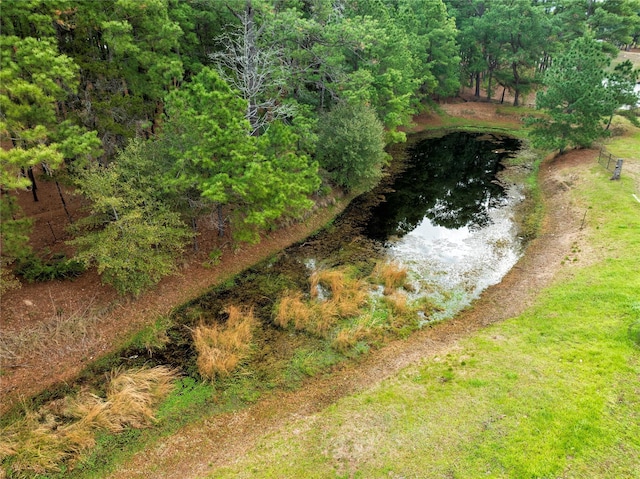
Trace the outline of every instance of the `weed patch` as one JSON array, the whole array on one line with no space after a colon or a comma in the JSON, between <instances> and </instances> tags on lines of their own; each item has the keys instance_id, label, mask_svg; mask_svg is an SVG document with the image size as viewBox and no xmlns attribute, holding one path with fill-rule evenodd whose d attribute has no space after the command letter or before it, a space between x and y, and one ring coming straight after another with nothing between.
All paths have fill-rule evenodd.
<instances>
[{"instance_id":1,"label":"weed patch","mask_svg":"<svg viewBox=\"0 0 640 479\"><path fill-rule=\"evenodd\" d=\"M102 320L101 315L92 309L92 301L73 312L66 312L57 308L53 305L52 319L41 322L37 327L21 329L19 333L6 334L0 335L0 359L4 365L8 365L19 362L26 358L35 357L52 357L59 349L60 344L70 345L77 351L89 351L89 345L94 343L100 337L99 326Z\"/></svg>"},{"instance_id":2,"label":"weed patch","mask_svg":"<svg viewBox=\"0 0 640 479\"><path fill-rule=\"evenodd\" d=\"M408 271L406 267L395 262L382 262L377 264L373 271L372 278L376 283L384 286L384 294L388 295L398 288L402 287L406 284L408 277Z\"/></svg>"}]
</instances>

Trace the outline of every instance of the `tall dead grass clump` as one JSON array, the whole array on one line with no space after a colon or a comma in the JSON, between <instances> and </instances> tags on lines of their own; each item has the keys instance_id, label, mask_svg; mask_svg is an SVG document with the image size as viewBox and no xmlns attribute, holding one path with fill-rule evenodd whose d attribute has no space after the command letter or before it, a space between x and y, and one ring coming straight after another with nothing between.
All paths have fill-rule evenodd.
<instances>
[{"instance_id":1,"label":"tall dead grass clump","mask_svg":"<svg viewBox=\"0 0 640 479\"><path fill-rule=\"evenodd\" d=\"M274 318L274 322L280 327L285 328L292 322L296 330L306 329L311 322L313 316L313 312L311 308L303 299L302 293L298 291L290 291L282 295L276 307Z\"/></svg>"},{"instance_id":2,"label":"tall dead grass clump","mask_svg":"<svg viewBox=\"0 0 640 479\"><path fill-rule=\"evenodd\" d=\"M356 279L350 278L343 269L336 269L332 270L323 270L315 271L311 276L311 296L325 302L333 302L338 315L343 318L355 317L359 314L362 307L368 300L368 292L364 282ZM319 285L329 290L332 295L328 298L318 298L319 294Z\"/></svg>"},{"instance_id":3,"label":"tall dead grass clump","mask_svg":"<svg viewBox=\"0 0 640 479\"><path fill-rule=\"evenodd\" d=\"M334 269L328 269L326 270L317 270L312 273L310 279L310 293L312 298L317 298L319 295L319 285L329 290L334 297L340 295L340 294L345 286L345 281L346 279L344 270Z\"/></svg>"},{"instance_id":4,"label":"tall dead grass clump","mask_svg":"<svg viewBox=\"0 0 640 479\"><path fill-rule=\"evenodd\" d=\"M64 436L56 432L59 422L34 411L27 411L24 418L0 430L0 460L3 462L8 459L7 472L11 471L19 477L25 477L29 474L43 474L60 471L60 464L70 456Z\"/></svg>"},{"instance_id":5,"label":"tall dead grass clump","mask_svg":"<svg viewBox=\"0 0 640 479\"><path fill-rule=\"evenodd\" d=\"M374 269L372 276L377 283L384 285L384 294L386 295L391 294L394 290L403 286L406 282L408 278L408 269L396 262L385 262L383 263L378 263Z\"/></svg>"},{"instance_id":6,"label":"tall dead grass clump","mask_svg":"<svg viewBox=\"0 0 640 479\"><path fill-rule=\"evenodd\" d=\"M172 382L177 378L177 371L163 366L152 368L142 368L125 371L117 370L110 374L106 398L85 392L64 400L57 416L51 412L52 408L43 407L38 411L26 411L24 417L0 431L0 460L7 463L7 469L20 477L36 474L43 474L59 471L61 464L66 462L67 466L71 467L80 454L95 444L95 433L99 430L106 430L112 432L120 432L127 426L138 428L148 426L155 422L154 408L172 390Z\"/></svg>"},{"instance_id":7,"label":"tall dead grass clump","mask_svg":"<svg viewBox=\"0 0 640 479\"><path fill-rule=\"evenodd\" d=\"M368 291L364 282L357 280L350 280L339 294L335 295L332 299L336 304L339 316L343 318L349 318L357 316L361 313L362 307L367 303L369 296Z\"/></svg>"},{"instance_id":8,"label":"tall dead grass clump","mask_svg":"<svg viewBox=\"0 0 640 479\"><path fill-rule=\"evenodd\" d=\"M206 325L202 324L196 327L193 333L194 344L198 353L197 366L200 373L203 377L212 380L219 376L227 376L236 368L239 363L248 353L252 338L252 330L256 323L255 317L252 310L245 311L236 306L229 306L227 310L229 317L225 324Z\"/></svg>"},{"instance_id":9,"label":"tall dead grass clump","mask_svg":"<svg viewBox=\"0 0 640 479\"><path fill-rule=\"evenodd\" d=\"M332 347L338 351L344 353L348 352L350 350L360 341L367 338L370 334L370 330L368 328L358 325L353 328L345 328L340 330L332 342Z\"/></svg>"},{"instance_id":10,"label":"tall dead grass clump","mask_svg":"<svg viewBox=\"0 0 640 479\"><path fill-rule=\"evenodd\" d=\"M80 394L75 398L70 400L66 409L66 414L80 420L65 432L78 434L78 428L91 429L104 429L114 433L120 432L127 427L138 428L147 427L156 421L154 409L162 399L170 393L173 387L173 382L177 376L177 371L164 366L160 366L152 368L140 368L128 370L117 369L111 372L106 393L106 399L86 392Z\"/></svg>"},{"instance_id":11,"label":"tall dead grass clump","mask_svg":"<svg viewBox=\"0 0 640 479\"><path fill-rule=\"evenodd\" d=\"M405 316L411 313L411 309L408 303L408 297L405 293L398 291L394 291L394 292L384 297L384 301L388 306L394 316Z\"/></svg>"},{"instance_id":12,"label":"tall dead grass clump","mask_svg":"<svg viewBox=\"0 0 640 479\"><path fill-rule=\"evenodd\" d=\"M328 300L315 303L314 308L314 317L309 331L321 337L326 338L331 330L336 326L340 318L339 310L338 310L336 302L332 300Z\"/></svg>"}]
</instances>

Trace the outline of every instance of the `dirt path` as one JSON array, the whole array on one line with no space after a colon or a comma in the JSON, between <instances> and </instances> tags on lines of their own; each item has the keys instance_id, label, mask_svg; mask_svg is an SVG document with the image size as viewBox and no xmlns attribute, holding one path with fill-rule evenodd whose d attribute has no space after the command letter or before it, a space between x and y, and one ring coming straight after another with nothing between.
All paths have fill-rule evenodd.
<instances>
[{"instance_id":1,"label":"dirt path","mask_svg":"<svg viewBox=\"0 0 640 479\"><path fill-rule=\"evenodd\" d=\"M277 430L295 419L303 418L315 413L342 397L368 388L409 365L456 347L458 340L487 325L518 315L532 303L537 293L560 274L570 273L570 265L562 265L563 258L570 253L572 246L577 244L582 251L580 265L584 266L594 254L584 245L582 228L583 210L571 204L569 192L580 180L580 172L596 163L597 152L592 150L571 151L562 157L545 162L542 167L541 178L547 212L541 235L529 245L526 254L501 283L488 289L472 308L450 321L420 332L405 341L396 341L373 353L357 364L344 365L330 375L310 380L300 390L293 392L276 392L245 410L204 420L181 429L178 433L135 455L132 460L118 469L110 478L181 478L201 477L214 468L231 463L255 445L264 434Z\"/></svg>"}]
</instances>

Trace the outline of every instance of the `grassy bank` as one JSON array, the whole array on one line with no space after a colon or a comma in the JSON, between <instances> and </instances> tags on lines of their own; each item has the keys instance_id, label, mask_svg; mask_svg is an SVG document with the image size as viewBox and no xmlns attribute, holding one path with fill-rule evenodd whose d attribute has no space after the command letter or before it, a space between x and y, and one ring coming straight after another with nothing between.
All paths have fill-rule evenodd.
<instances>
[{"instance_id":1,"label":"grassy bank","mask_svg":"<svg viewBox=\"0 0 640 479\"><path fill-rule=\"evenodd\" d=\"M640 206L630 195L637 192L634 179L627 176L620 182L608 181L609 174L597 167L574 171L581 178L573 192L573 202L588 210L588 244L598 252L595 264L580 267L580 250L573 251L572 266L567 266L556 284L540 294L538 302L522 316L483 330L452 348L448 354L432 358L361 394L347 398L307 420L292 423L285 431L264 437L258 446L231 467L217 470L209 477L519 477L640 478L640 301Z\"/></svg>"}]
</instances>

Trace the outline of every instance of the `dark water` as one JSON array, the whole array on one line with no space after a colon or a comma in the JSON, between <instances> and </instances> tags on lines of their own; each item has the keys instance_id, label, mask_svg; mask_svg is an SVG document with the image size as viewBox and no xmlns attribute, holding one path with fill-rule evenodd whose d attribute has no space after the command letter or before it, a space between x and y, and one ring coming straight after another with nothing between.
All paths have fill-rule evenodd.
<instances>
[{"instance_id":1,"label":"dark water","mask_svg":"<svg viewBox=\"0 0 640 479\"><path fill-rule=\"evenodd\" d=\"M369 238L384 242L391 238L399 238L414 230L427 218L432 225L451 230L456 230L465 227L476 229L486 226L490 220L489 212L505 200L506 190L496 182L496 175L502 167L501 161L519 149L519 141L511 138L491 136L484 134L457 132L442 137L420 140L407 148L408 166L405 172L397 178L391 186L392 192L385 194L385 201L371 210L371 219L364 232Z\"/></svg>"}]
</instances>

